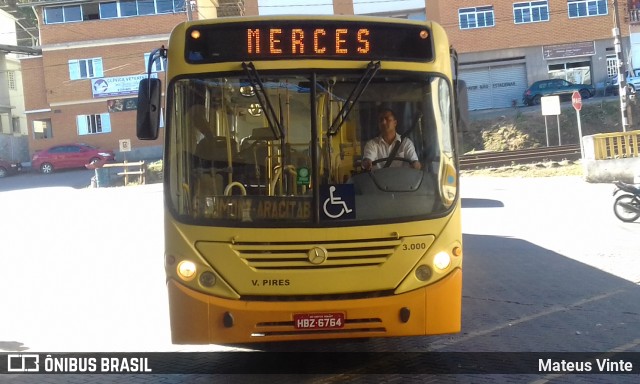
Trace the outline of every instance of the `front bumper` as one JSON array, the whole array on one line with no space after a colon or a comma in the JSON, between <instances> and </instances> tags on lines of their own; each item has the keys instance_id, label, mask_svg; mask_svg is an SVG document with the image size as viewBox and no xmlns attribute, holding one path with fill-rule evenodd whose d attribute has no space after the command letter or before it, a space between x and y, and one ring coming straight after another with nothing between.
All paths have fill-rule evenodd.
<instances>
[{"instance_id":1,"label":"front bumper","mask_svg":"<svg viewBox=\"0 0 640 384\"><path fill-rule=\"evenodd\" d=\"M455 333L460 331L461 323L462 270L456 269L448 276L432 285L406 293L392 296L366 299L315 301L241 301L224 299L207 295L190 289L171 279L167 282L169 295L172 341L176 344L205 344L238 343L297 340L404 336ZM319 313L344 313L345 325L338 329L295 329L293 319L295 314L314 314Z\"/></svg>"}]
</instances>

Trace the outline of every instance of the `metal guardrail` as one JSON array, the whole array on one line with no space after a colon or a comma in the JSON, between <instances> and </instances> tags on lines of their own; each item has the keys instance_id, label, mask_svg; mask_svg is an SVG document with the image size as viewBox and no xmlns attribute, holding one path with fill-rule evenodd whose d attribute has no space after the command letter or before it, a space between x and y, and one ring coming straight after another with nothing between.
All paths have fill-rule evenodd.
<instances>
[{"instance_id":1,"label":"metal guardrail","mask_svg":"<svg viewBox=\"0 0 640 384\"><path fill-rule=\"evenodd\" d=\"M616 159L625 158L640 157L640 130L636 130L634 131L615 133L603 133L593 135L595 160Z\"/></svg>"},{"instance_id":2,"label":"metal guardrail","mask_svg":"<svg viewBox=\"0 0 640 384\"><path fill-rule=\"evenodd\" d=\"M138 176L139 184L145 184L146 168L144 161L130 162L126 162L120 163L107 163L102 166L104 168L123 168L123 171L117 173L118 176L124 176L124 181L125 187L129 182L129 176L134 175ZM132 170L128 169L130 168L135 168Z\"/></svg>"}]
</instances>

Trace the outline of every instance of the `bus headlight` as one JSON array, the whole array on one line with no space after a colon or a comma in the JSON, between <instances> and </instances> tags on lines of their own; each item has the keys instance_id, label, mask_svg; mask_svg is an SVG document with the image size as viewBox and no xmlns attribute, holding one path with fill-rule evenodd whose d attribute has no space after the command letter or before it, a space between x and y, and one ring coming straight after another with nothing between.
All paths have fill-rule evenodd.
<instances>
[{"instance_id":1,"label":"bus headlight","mask_svg":"<svg viewBox=\"0 0 640 384\"><path fill-rule=\"evenodd\" d=\"M433 263L435 267L439 269L440 270L444 270L449 266L451 262L451 258L449 254L446 252L442 251L435 255Z\"/></svg>"},{"instance_id":2,"label":"bus headlight","mask_svg":"<svg viewBox=\"0 0 640 384\"><path fill-rule=\"evenodd\" d=\"M196 266L193 262L185 260L179 263L177 267L177 272L180 277L181 278L186 281L189 281L193 279L196 273Z\"/></svg>"}]
</instances>

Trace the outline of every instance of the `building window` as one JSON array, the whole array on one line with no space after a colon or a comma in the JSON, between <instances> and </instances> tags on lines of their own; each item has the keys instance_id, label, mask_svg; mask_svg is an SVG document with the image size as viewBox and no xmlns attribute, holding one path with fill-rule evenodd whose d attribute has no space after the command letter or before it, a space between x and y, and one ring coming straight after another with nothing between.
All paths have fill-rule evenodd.
<instances>
[{"instance_id":1,"label":"building window","mask_svg":"<svg viewBox=\"0 0 640 384\"><path fill-rule=\"evenodd\" d=\"M185 11L185 0L121 0L119 1L113 1L97 3L89 3L78 5L60 6L44 7L44 24L52 24L112 18L169 13L177 13Z\"/></svg>"},{"instance_id":2,"label":"building window","mask_svg":"<svg viewBox=\"0 0 640 384\"><path fill-rule=\"evenodd\" d=\"M12 123L13 133L15 134L19 134L21 133L20 118L18 117L12 117Z\"/></svg>"},{"instance_id":3,"label":"building window","mask_svg":"<svg viewBox=\"0 0 640 384\"><path fill-rule=\"evenodd\" d=\"M73 22L82 21L82 10L80 5L71 5L67 6L48 7L44 9L45 24L51 24Z\"/></svg>"},{"instance_id":4,"label":"building window","mask_svg":"<svg viewBox=\"0 0 640 384\"><path fill-rule=\"evenodd\" d=\"M50 7L44 8L45 19L44 23L47 24L74 22L99 19L98 3L91 3L89 4Z\"/></svg>"},{"instance_id":5,"label":"building window","mask_svg":"<svg viewBox=\"0 0 640 384\"><path fill-rule=\"evenodd\" d=\"M136 0L121 0L120 2L119 0L120 8L120 15L124 17L125 16L134 16L138 15L137 2Z\"/></svg>"},{"instance_id":6,"label":"building window","mask_svg":"<svg viewBox=\"0 0 640 384\"><path fill-rule=\"evenodd\" d=\"M46 119L44 120L39 120L33 121L33 137L37 140L42 139L53 138L51 119Z\"/></svg>"},{"instance_id":7,"label":"building window","mask_svg":"<svg viewBox=\"0 0 640 384\"><path fill-rule=\"evenodd\" d=\"M460 29L470 29L477 28L490 27L495 26L493 6L483 6L485 7L463 8L459 9L459 23Z\"/></svg>"},{"instance_id":8,"label":"building window","mask_svg":"<svg viewBox=\"0 0 640 384\"><path fill-rule=\"evenodd\" d=\"M11 90L17 90L16 76L15 71L13 71L9 70L8 72L7 70L7 81L8 89Z\"/></svg>"},{"instance_id":9,"label":"building window","mask_svg":"<svg viewBox=\"0 0 640 384\"><path fill-rule=\"evenodd\" d=\"M107 133L111 132L110 116L107 112L103 114L91 115L81 115L77 116L77 130L79 136L86 135L103 133Z\"/></svg>"},{"instance_id":10,"label":"building window","mask_svg":"<svg viewBox=\"0 0 640 384\"><path fill-rule=\"evenodd\" d=\"M118 12L118 3L116 2L102 2L104 3L100 3L100 18L102 19L117 18L119 13Z\"/></svg>"},{"instance_id":11,"label":"building window","mask_svg":"<svg viewBox=\"0 0 640 384\"><path fill-rule=\"evenodd\" d=\"M121 1L100 2L100 18L105 19L143 15L147 15L169 13L177 13L185 11L185 0L119 0Z\"/></svg>"},{"instance_id":12,"label":"building window","mask_svg":"<svg viewBox=\"0 0 640 384\"><path fill-rule=\"evenodd\" d=\"M588 17L593 16L608 15L608 6L606 0L568 0L568 12L569 18Z\"/></svg>"},{"instance_id":13,"label":"building window","mask_svg":"<svg viewBox=\"0 0 640 384\"><path fill-rule=\"evenodd\" d=\"M615 55L609 55L606 57L607 75L609 79L611 79L617 76L618 72L618 63L617 56Z\"/></svg>"},{"instance_id":14,"label":"building window","mask_svg":"<svg viewBox=\"0 0 640 384\"><path fill-rule=\"evenodd\" d=\"M154 14L156 13L154 0L139 0L137 1L138 7L138 15L145 15Z\"/></svg>"},{"instance_id":15,"label":"building window","mask_svg":"<svg viewBox=\"0 0 640 384\"><path fill-rule=\"evenodd\" d=\"M579 62L571 62L552 64L548 66L549 79L561 79L569 81L576 84L592 84L591 73L591 65L590 61L583 61Z\"/></svg>"},{"instance_id":16,"label":"building window","mask_svg":"<svg viewBox=\"0 0 640 384\"><path fill-rule=\"evenodd\" d=\"M182 12L186 11L185 0L156 0L157 13L163 13Z\"/></svg>"},{"instance_id":17,"label":"building window","mask_svg":"<svg viewBox=\"0 0 640 384\"><path fill-rule=\"evenodd\" d=\"M92 58L91 59L87 59L69 60L68 63L69 67L70 79L73 80L95 78L103 77L102 58Z\"/></svg>"},{"instance_id":18,"label":"building window","mask_svg":"<svg viewBox=\"0 0 640 384\"><path fill-rule=\"evenodd\" d=\"M549 12L548 1L535 1L532 2L513 3L514 20L515 24L549 21Z\"/></svg>"},{"instance_id":19,"label":"building window","mask_svg":"<svg viewBox=\"0 0 640 384\"><path fill-rule=\"evenodd\" d=\"M152 72L161 72L165 71L166 63L166 59L158 57L157 57L152 66ZM150 55L150 53L146 53L144 56L144 64L145 72L148 68L148 64Z\"/></svg>"}]
</instances>

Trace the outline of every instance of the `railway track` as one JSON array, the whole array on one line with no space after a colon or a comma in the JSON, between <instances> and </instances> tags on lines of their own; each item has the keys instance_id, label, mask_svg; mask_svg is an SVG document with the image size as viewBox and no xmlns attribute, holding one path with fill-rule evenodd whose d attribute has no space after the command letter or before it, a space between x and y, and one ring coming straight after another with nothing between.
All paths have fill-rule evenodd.
<instances>
[{"instance_id":1,"label":"railway track","mask_svg":"<svg viewBox=\"0 0 640 384\"><path fill-rule=\"evenodd\" d=\"M527 164L546 161L577 160L581 158L580 147L578 143L574 145L569 145L510 151L496 152L483 152L464 155L460 157L460 168L464 170L499 167L520 164Z\"/></svg>"}]
</instances>

